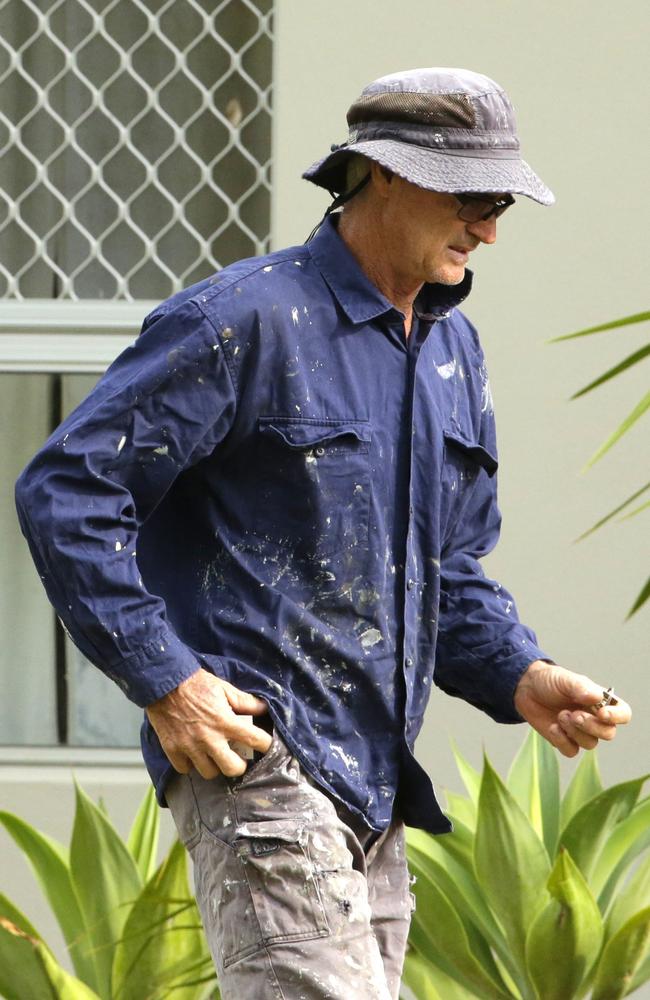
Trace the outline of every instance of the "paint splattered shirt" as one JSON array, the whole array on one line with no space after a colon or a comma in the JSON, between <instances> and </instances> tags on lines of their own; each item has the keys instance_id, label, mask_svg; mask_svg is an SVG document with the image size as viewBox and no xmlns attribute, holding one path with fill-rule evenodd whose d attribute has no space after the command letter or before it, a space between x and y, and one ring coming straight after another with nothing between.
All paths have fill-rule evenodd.
<instances>
[{"instance_id":1,"label":"paint splattered shirt","mask_svg":"<svg viewBox=\"0 0 650 1000\"><path fill-rule=\"evenodd\" d=\"M18 481L19 517L51 600L80 650L142 707L161 697L202 666L267 700L276 727L308 772L377 830L387 827L396 795L405 821L435 832L449 828L426 774L412 754L433 683L506 723L520 720L511 701L518 679L531 661L544 656L530 630L519 623L511 596L482 573L478 560L496 544L500 520L495 499L495 428L488 379L476 332L456 306L469 293L471 274L459 286L425 286L416 303L417 318L407 342L401 315L361 271L329 220L309 244L240 262L163 303L147 317L142 333L45 445ZM170 766L146 720L141 735L144 758L162 801Z\"/></svg>"}]
</instances>

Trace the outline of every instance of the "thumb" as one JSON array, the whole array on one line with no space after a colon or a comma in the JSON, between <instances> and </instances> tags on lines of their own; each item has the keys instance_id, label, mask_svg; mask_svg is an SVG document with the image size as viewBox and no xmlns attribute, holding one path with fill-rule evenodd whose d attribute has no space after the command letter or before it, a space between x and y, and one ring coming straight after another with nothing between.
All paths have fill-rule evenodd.
<instances>
[{"instance_id":1,"label":"thumb","mask_svg":"<svg viewBox=\"0 0 650 1000\"><path fill-rule=\"evenodd\" d=\"M223 690L231 707L236 713L243 714L262 715L268 713L268 707L265 701L252 694L240 690L228 682L224 682Z\"/></svg>"},{"instance_id":2,"label":"thumb","mask_svg":"<svg viewBox=\"0 0 650 1000\"><path fill-rule=\"evenodd\" d=\"M604 692L603 687L584 674L578 674L563 668L558 668L561 672L557 679L559 683L558 685L565 695L575 702L586 707L591 707L602 701Z\"/></svg>"}]
</instances>

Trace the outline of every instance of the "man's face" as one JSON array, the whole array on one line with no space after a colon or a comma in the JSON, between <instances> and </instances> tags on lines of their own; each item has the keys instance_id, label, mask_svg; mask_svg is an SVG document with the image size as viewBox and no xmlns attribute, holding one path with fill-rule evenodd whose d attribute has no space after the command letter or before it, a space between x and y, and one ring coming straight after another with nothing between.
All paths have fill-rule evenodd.
<instances>
[{"instance_id":1,"label":"man's face","mask_svg":"<svg viewBox=\"0 0 650 1000\"><path fill-rule=\"evenodd\" d=\"M425 190L393 174L390 193L386 205L388 230L391 234L391 254L394 264L408 282L436 282L453 285L462 281L470 253L481 243L494 243L496 239L496 220L494 216L480 222L466 222L456 216L462 205L453 195ZM489 195L496 200L499 195Z\"/></svg>"}]
</instances>

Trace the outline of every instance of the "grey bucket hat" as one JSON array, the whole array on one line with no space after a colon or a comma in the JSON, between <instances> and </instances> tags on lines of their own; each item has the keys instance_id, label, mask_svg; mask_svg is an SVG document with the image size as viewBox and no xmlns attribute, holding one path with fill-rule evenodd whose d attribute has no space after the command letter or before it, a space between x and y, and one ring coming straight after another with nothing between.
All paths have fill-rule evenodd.
<instances>
[{"instance_id":1,"label":"grey bucket hat","mask_svg":"<svg viewBox=\"0 0 650 1000\"><path fill-rule=\"evenodd\" d=\"M348 111L349 137L343 144L333 145L330 154L312 165L302 176L333 193L345 192L347 161L352 153L363 154L420 187L441 192L485 192L521 194L547 206L554 202L554 195L521 157L513 108L505 91L489 77L467 70L450 68L423 68L387 75L369 84Z\"/></svg>"}]
</instances>

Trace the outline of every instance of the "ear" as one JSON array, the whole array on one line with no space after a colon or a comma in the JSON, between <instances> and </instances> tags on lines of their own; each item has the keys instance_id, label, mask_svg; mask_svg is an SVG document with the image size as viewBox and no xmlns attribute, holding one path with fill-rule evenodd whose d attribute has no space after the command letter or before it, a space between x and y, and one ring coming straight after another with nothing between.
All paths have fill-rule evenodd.
<instances>
[{"instance_id":1,"label":"ear","mask_svg":"<svg viewBox=\"0 0 650 1000\"><path fill-rule=\"evenodd\" d=\"M385 198L389 196L392 183L395 176L391 170L373 160L369 160L371 177L371 184L380 197Z\"/></svg>"}]
</instances>

